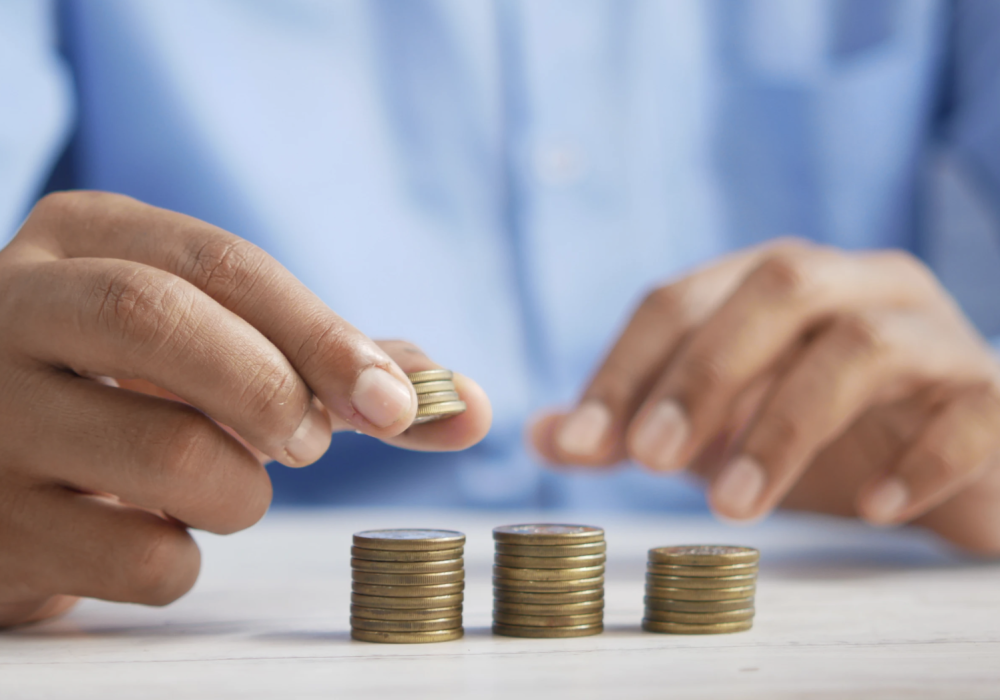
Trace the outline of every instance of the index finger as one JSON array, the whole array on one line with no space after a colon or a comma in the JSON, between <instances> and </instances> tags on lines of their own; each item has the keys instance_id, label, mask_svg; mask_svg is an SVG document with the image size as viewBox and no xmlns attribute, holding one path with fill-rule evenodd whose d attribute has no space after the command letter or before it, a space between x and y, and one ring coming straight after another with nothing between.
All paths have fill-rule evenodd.
<instances>
[{"instance_id":1,"label":"index finger","mask_svg":"<svg viewBox=\"0 0 1000 700\"><path fill-rule=\"evenodd\" d=\"M416 396L404 373L386 352L330 309L283 266L259 248L233 234L192 217L147 205L125 196L94 192L51 194L41 202L17 238L30 241L59 257L109 257L137 262L172 273L199 288L210 297L254 326L284 354L328 410L357 430L381 439L398 435L410 425L416 413Z\"/></svg>"}]
</instances>

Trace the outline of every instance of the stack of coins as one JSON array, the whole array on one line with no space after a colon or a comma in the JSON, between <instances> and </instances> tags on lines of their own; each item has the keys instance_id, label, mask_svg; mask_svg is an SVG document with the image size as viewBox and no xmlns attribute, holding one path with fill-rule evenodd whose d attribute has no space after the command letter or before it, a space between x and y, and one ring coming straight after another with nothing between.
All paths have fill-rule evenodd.
<instances>
[{"instance_id":1,"label":"stack of coins","mask_svg":"<svg viewBox=\"0 0 1000 700\"><path fill-rule=\"evenodd\" d=\"M463 636L462 618L464 582L463 558L465 535L459 532L444 530L396 529L367 531L354 534L351 553L352 577L351 634L354 639L371 642L392 643L422 643L454 640Z\"/></svg>"},{"instance_id":2,"label":"stack of coins","mask_svg":"<svg viewBox=\"0 0 1000 700\"><path fill-rule=\"evenodd\" d=\"M645 614L642 624L644 631L679 634L716 634L749 630L752 625L759 552L754 548L718 545L696 545L654 548L649 551L646 580Z\"/></svg>"},{"instance_id":3,"label":"stack of coins","mask_svg":"<svg viewBox=\"0 0 1000 700\"><path fill-rule=\"evenodd\" d=\"M605 542L603 529L589 526L549 524L499 526L493 532L495 544L493 633L507 636L545 638L587 636L603 632Z\"/></svg>"},{"instance_id":4,"label":"stack of coins","mask_svg":"<svg viewBox=\"0 0 1000 700\"><path fill-rule=\"evenodd\" d=\"M464 412L467 407L460 397L453 382L453 374L450 370L442 369L436 369L411 373L407 375L414 387L418 398L418 407L414 425L447 418Z\"/></svg>"}]
</instances>

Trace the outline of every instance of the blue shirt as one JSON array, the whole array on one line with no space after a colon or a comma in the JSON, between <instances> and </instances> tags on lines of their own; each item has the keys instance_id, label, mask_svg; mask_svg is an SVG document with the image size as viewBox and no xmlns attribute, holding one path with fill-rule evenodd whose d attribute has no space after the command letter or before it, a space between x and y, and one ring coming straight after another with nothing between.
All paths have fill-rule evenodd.
<instances>
[{"instance_id":1,"label":"blue shirt","mask_svg":"<svg viewBox=\"0 0 1000 700\"><path fill-rule=\"evenodd\" d=\"M79 0L8 0L0 5L0 237L12 234L72 137L60 170L63 184L120 192L210 221L265 247L342 315L374 338L410 338L442 363L479 379L495 403L495 428L483 445L460 455L412 455L353 436L338 439L323 464L302 472L274 469L278 498L334 502L667 507L699 502L694 489L632 469L593 478L544 473L525 451L520 436L526 417L543 404L572 401L640 295L672 276L732 249L789 233L848 248L899 246L926 256L945 250L963 271L983 269L994 285L997 271L980 253L931 241L926 182L932 153L947 152L987 208L1000 206L1000 3L993 0L496 0ZM980 303L977 320L988 331L1000 316L998 305Z\"/></svg>"}]
</instances>

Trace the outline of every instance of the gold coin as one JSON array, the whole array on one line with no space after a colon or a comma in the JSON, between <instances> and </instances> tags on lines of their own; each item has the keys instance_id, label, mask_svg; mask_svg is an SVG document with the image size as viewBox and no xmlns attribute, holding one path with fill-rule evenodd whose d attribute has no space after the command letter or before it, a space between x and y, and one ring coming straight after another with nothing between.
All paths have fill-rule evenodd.
<instances>
[{"instance_id":1,"label":"gold coin","mask_svg":"<svg viewBox=\"0 0 1000 700\"><path fill-rule=\"evenodd\" d=\"M352 592L370 596L387 597L428 598L455 594L464 592L464 581L433 585L386 585L370 584L353 581L352 586Z\"/></svg>"},{"instance_id":2,"label":"gold coin","mask_svg":"<svg viewBox=\"0 0 1000 700\"><path fill-rule=\"evenodd\" d=\"M503 636L537 638L564 638L588 636L599 634L603 631L603 624L596 624L567 627L540 627L516 626L494 623L492 627L492 633Z\"/></svg>"},{"instance_id":3,"label":"gold coin","mask_svg":"<svg viewBox=\"0 0 1000 700\"><path fill-rule=\"evenodd\" d=\"M577 615L595 613L604 610L604 599L559 605L515 603L505 602L501 600L494 600L494 612L517 615L552 616Z\"/></svg>"},{"instance_id":4,"label":"gold coin","mask_svg":"<svg viewBox=\"0 0 1000 700\"><path fill-rule=\"evenodd\" d=\"M587 614L556 616L538 616L513 614L494 611L493 618L495 623L507 625L537 627L567 627L603 623L603 611Z\"/></svg>"},{"instance_id":5,"label":"gold coin","mask_svg":"<svg viewBox=\"0 0 1000 700\"><path fill-rule=\"evenodd\" d=\"M418 384L433 381L449 381L453 379L453 373L451 370L443 369L434 369L415 372L407 374L409 381L413 384Z\"/></svg>"},{"instance_id":6,"label":"gold coin","mask_svg":"<svg viewBox=\"0 0 1000 700\"><path fill-rule=\"evenodd\" d=\"M759 551L754 548L724 545L684 545L678 546L662 547L651 549L648 554L649 561L656 563L695 566L712 566L757 563L759 559Z\"/></svg>"},{"instance_id":7,"label":"gold coin","mask_svg":"<svg viewBox=\"0 0 1000 700\"><path fill-rule=\"evenodd\" d=\"M651 563L647 565L647 572L659 575L707 578L713 578L742 575L756 575L758 571L758 564L746 564L727 566L680 566Z\"/></svg>"},{"instance_id":8,"label":"gold coin","mask_svg":"<svg viewBox=\"0 0 1000 700\"><path fill-rule=\"evenodd\" d=\"M461 617L463 610L462 605L452 607L423 609L407 609L373 608L352 604L350 610L352 617L376 620L404 621L419 620L430 620L446 618Z\"/></svg>"},{"instance_id":9,"label":"gold coin","mask_svg":"<svg viewBox=\"0 0 1000 700\"><path fill-rule=\"evenodd\" d=\"M440 381L434 381L419 383L413 386L418 397L422 394L436 393L446 391L457 391L454 383L450 380L444 380Z\"/></svg>"},{"instance_id":10,"label":"gold coin","mask_svg":"<svg viewBox=\"0 0 1000 700\"><path fill-rule=\"evenodd\" d=\"M392 597L368 595L353 592L351 596L352 604L369 608L383 609L404 610L447 608L462 606L465 595L461 592L445 595L418 597Z\"/></svg>"},{"instance_id":11,"label":"gold coin","mask_svg":"<svg viewBox=\"0 0 1000 700\"><path fill-rule=\"evenodd\" d=\"M439 403L455 401L460 401L462 397L455 391L444 391L422 394L418 394L418 406Z\"/></svg>"},{"instance_id":12,"label":"gold coin","mask_svg":"<svg viewBox=\"0 0 1000 700\"><path fill-rule=\"evenodd\" d=\"M660 622L644 618L642 622L642 629L651 632L677 634L719 634L745 631L752 628L752 619L738 622L733 622L709 624L691 624L672 622Z\"/></svg>"},{"instance_id":13,"label":"gold coin","mask_svg":"<svg viewBox=\"0 0 1000 700\"><path fill-rule=\"evenodd\" d=\"M350 621L352 629L392 632L418 632L456 629L462 627L462 616L427 620L412 620L408 621L392 620L380 620L361 618L351 616Z\"/></svg>"},{"instance_id":14,"label":"gold coin","mask_svg":"<svg viewBox=\"0 0 1000 700\"><path fill-rule=\"evenodd\" d=\"M565 569L535 569L506 567L493 565L493 577L522 581L565 581L591 578L604 575L604 566L600 565Z\"/></svg>"},{"instance_id":15,"label":"gold coin","mask_svg":"<svg viewBox=\"0 0 1000 700\"><path fill-rule=\"evenodd\" d=\"M464 634L464 630L460 627L456 629L420 632L386 632L356 629L352 629L351 636L354 640L379 643L426 643L450 641L461 638Z\"/></svg>"},{"instance_id":16,"label":"gold coin","mask_svg":"<svg viewBox=\"0 0 1000 700\"><path fill-rule=\"evenodd\" d=\"M352 558L351 565L353 570L377 573L397 573L401 574L410 573L414 574L421 573L436 573L456 571L462 569L464 565L464 559L458 559L422 562L401 562L369 561Z\"/></svg>"},{"instance_id":17,"label":"gold coin","mask_svg":"<svg viewBox=\"0 0 1000 700\"><path fill-rule=\"evenodd\" d=\"M403 551L431 551L463 547L466 539L464 534L460 532L447 530L419 529L388 529L358 532L353 537L353 545L367 549Z\"/></svg>"},{"instance_id":18,"label":"gold coin","mask_svg":"<svg viewBox=\"0 0 1000 700\"><path fill-rule=\"evenodd\" d=\"M754 607L754 598L750 597L727 600L701 601L671 600L650 597L646 596L644 600L647 611L652 610L700 613L711 613L745 609Z\"/></svg>"},{"instance_id":19,"label":"gold coin","mask_svg":"<svg viewBox=\"0 0 1000 700\"><path fill-rule=\"evenodd\" d=\"M509 579L498 577L493 578L493 587L513 591L548 593L562 593L574 591L583 591L598 588L603 588L604 582L604 575L590 578L564 581L529 581Z\"/></svg>"},{"instance_id":20,"label":"gold coin","mask_svg":"<svg viewBox=\"0 0 1000 700\"><path fill-rule=\"evenodd\" d=\"M497 566L533 569L567 569L603 565L607 559L604 553L591 555L571 557L525 557L496 554L494 561Z\"/></svg>"},{"instance_id":21,"label":"gold coin","mask_svg":"<svg viewBox=\"0 0 1000 700\"><path fill-rule=\"evenodd\" d=\"M659 587L674 588L701 589L733 588L740 586L754 585L757 575L733 576L714 578L683 577L665 576L647 573L645 579L647 584Z\"/></svg>"},{"instance_id":22,"label":"gold coin","mask_svg":"<svg viewBox=\"0 0 1000 700\"><path fill-rule=\"evenodd\" d=\"M425 586L463 582L466 576L463 569L443 572L410 574L392 573L378 573L356 570L352 570L352 580L359 583L371 584L387 586Z\"/></svg>"},{"instance_id":23,"label":"gold coin","mask_svg":"<svg viewBox=\"0 0 1000 700\"><path fill-rule=\"evenodd\" d=\"M507 544L500 542L495 543L495 553L504 555L523 557L537 557L541 558L554 557L568 557L601 554L606 552L606 542L601 541L592 543L563 545L527 545Z\"/></svg>"},{"instance_id":24,"label":"gold coin","mask_svg":"<svg viewBox=\"0 0 1000 700\"><path fill-rule=\"evenodd\" d=\"M351 554L353 558L367 561L402 562L426 562L460 559L464 556L464 547L458 547L449 549L425 551L410 551L367 549L352 545Z\"/></svg>"},{"instance_id":25,"label":"gold coin","mask_svg":"<svg viewBox=\"0 0 1000 700\"><path fill-rule=\"evenodd\" d=\"M712 613L697 613L653 610L646 608L645 613L645 619L654 621L693 624L709 624L733 622L739 622L752 619L754 615L754 608Z\"/></svg>"},{"instance_id":26,"label":"gold coin","mask_svg":"<svg viewBox=\"0 0 1000 700\"><path fill-rule=\"evenodd\" d=\"M754 596L756 587L752 585L733 588L719 589L690 589L668 588L646 585L646 596L653 598L687 601L713 601L745 598Z\"/></svg>"},{"instance_id":27,"label":"gold coin","mask_svg":"<svg viewBox=\"0 0 1000 700\"><path fill-rule=\"evenodd\" d=\"M558 605L569 605L578 603L600 601L603 605L604 593L603 588L599 587L585 590L562 592L531 592L508 590L500 588L494 588L493 595L495 605L500 603L505 604Z\"/></svg>"},{"instance_id":28,"label":"gold coin","mask_svg":"<svg viewBox=\"0 0 1000 700\"><path fill-rule=\"evenodd\" d=\"M416 416L417 418L448 415L456 415L465 411L468 408L464 401L458 400L428 404L418 405Z\"/></svg>"},{"instance_id":29,"label":"gold coin","mask_svg":"<svg viewBox=\"0 0 1000 700\"><path fill-rule=\"evenodd\" d=\"M502 526L493 529L493 537L496 542L508 544L529 545L535 546L542 545L557 545L561 546L585 543L604 542L604 532L601 528L583 525L555 524L523 524Z\"/></svg>"}]
</instances>

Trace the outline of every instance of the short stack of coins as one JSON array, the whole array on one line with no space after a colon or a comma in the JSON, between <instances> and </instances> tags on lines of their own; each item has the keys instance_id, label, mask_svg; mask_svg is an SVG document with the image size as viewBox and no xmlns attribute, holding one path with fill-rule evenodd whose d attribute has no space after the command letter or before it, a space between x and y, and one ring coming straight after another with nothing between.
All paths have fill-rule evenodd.
<instances>
[{"instance_id":1,"label":"short stack of coins","mask_svg":"<svg viewBox=\"0 0 1000 700\"><path fill-rule=\"evenodd\" d=\"M550 638L581 637L603 632L605 542L603 529L589 526L552 524L530 524L497 527L493 532L495 543L493 633L501 635L519 637Z\"/></svg>"},{"instance_id":2,"label":"short stack of coins","mask_svg":"<svg viewBox=\"0 0 1000 700\"><path fill-rule=\"evenodd\" d=\"M407 375L414 387L418 398L418 409L413 425L439 420L463 413L468 408L458 393L454 384L452 371L444 369L434 369L411 373Z\"/></svg>"},{"instance_id":3,"label":"short stack of coins","mask_svg":"<svg viewBox=\"0 0 1000 700\"><path fill-rule=\"evenodd\" d=\"M464 551L465 535L457 531L413 529L392 529L360 532L353 536L352 559L351 636L356 640L385 643L422 643L454 640L463 637L462 616L464 588Z\"/></svg>"},{"instance_id":4,"label":"short stack of coins","mask_svg":"<svg viewBox=\"0 0 1000 700\"><path fill-rule=\"evenodd\" d=\"M646 579L645 613L642 628L649 632L680 634L719 634L749 630L752 626L759 557L759 551L753 548L721 545L693 545L654 548L649 551Z\"/></svg>"}]
</instances>

